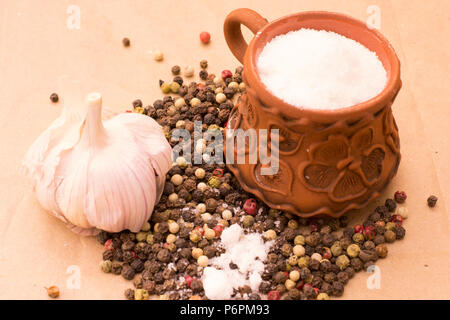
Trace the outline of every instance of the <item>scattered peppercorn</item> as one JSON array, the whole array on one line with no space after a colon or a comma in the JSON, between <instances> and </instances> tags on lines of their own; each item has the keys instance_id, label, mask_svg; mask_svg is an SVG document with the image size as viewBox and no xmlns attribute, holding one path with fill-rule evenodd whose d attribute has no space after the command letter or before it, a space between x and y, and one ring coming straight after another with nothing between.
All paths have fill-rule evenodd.
<instances>
[{"instance_id":1,"label":"scattered peppercorn","mask_svg":"<svg viewBox=\"0 0 450 320\"><path fill-rule=\"evenodd\" d=\"M50 96L50 98L51 102L56 103L58 102L59 98L57 94L56 93L52 93Z\"/></svg>"},{"instance_id":2,"label":"scattered peppercorn","mask_svg":"<svg viewBox=\"0 0 450 320\"><path fill-rule=\"evenodd\" d=\"M176 65L172 67L171 70L171 71L173 75L179 75L181 70L180 66Z\"/></svg>"},{"instance_id":3,"label":"scattered peppercorn","mask_svg":"<svg viewBox=\"0 0 450 320\"><path fill-rule=\"evenodd\" d=\"M122 43L124 47L129 47L130 45L130 39L125 37L125 38L122 39Z\"/></svg>"},{"instance_id":4,"label":"scattered peppercorn","mask_svg":"<svg viewBox=\"0 0 450 320\"><path fill-rule=\"evenodd\" d=\"M224 80L228 78L232 77L232 74L230 70L223 70L221 73L222 79L224 79Z\"/></svg>"},{"instance_id":5,"label":"scattered peppercorn","mask_svg":"<svg viewBox=\"0 0 450 320\"><path fill-rule=\"evenodd\" d=\"M432 195L428 197L427 201L427 205L432 208L433 206L434 208L438 199L436 196Z\"/></svg>"},{"instance_id":6,"label":"scattered peppercorn","mask_svg":"<svg viewBox=\"0 0 450 320\"><path fill-rule=\"evenodd\" d=\"M396 202L401 204L404 203L407 198L407 196L405 192L403 191L396 191L394 195L394 198Z\"/></svg>"},{"instance_id":7,"label":"scattered peppercorn","mask_svg":"<svg viewBox=\"0 0 450 320\"><path fill-rule=\"evenodd\" d=\"M184 70L184 75L187 77L192 77L194 74L194 68L191 66L186 66Z\"/></svg>"},{"instance_id":8,"label":"scattered peppercorn","mask_svg":"<svg viewBox=\"0 0 450 320\"><path fill-rule=\"evenodd\" d=\"M51 286L47 288L45 288L47 291L48 296L52 298L58 298L60 294L60 291L58 287L56 286Z\"/></svg>"},{"instance_id":9,"label":"scattered peppercorn","mask_svg":"<svg viewBox=\"0 0 450 320\"><path fill-rule=\"evenodd\" d=\"M206 69L208 67L208 63L206 59L202 59L200 62L200 66L202 69Z\"/></svg>"},{"instance_id":10,"label":"scattered peppercorn","mask_svg":"<svg viewBox=\"0 0 450 320\"><path fill-rule=\"evenodd\" d=\"M202 43L206 44L210 42L210 39L211 37L209 32L205 32L205 31L200 33L200 39Z\"/></svg>"},{"instance_id":11,"label":"scattered peppercorn","mask_svg":"<svg viewBox=\"0 0 450 320\"><path fill-rule=\"evenodd\" d=\"M159 61L161 61L165 58L164 57L163 53L159 50L155 50L153 53L154 60Z\"/></svg>"}]
</instances>

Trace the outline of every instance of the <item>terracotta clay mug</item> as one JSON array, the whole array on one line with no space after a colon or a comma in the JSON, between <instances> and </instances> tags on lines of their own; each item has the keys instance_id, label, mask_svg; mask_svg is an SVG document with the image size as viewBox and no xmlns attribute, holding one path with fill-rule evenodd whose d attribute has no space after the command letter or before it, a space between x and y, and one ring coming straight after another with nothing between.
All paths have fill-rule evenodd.
<instances>
[{"instance_id":1,"label":"terracotta clay mug","mask_svg":"<svg viewBox=\"0 0 450 320\"><path fill-rule=\"evenodd\" d=\"M350 210L362 208L379 195L397 172L400 160L398 129L392 114L391 106L401 86L399 61L394 50L382 34L378 31L369 29L364 23L342 14L327 12L300 12L269 22L251 9L237 9L227 16L224 25L225 38L231 51L244 67L243 74L246 90L231 113L226 129L279 129L279 169L275 175L261 175L261 163L229 164L230 170L234 173L244 189L260 198L271 207L283 210L305 217L325 214L337 218ZM373 98L360 104L333 110L319 110L294 107L272 94L261 81L257 71L257 58L267 42L276 36L302 28L332 31L359 42L377 54L387 72L388 80L384 90ZM247 27L256 35L247 46L242 35L241 24ZM245 153L249 152L247 143Z\"/></svg>"}]
</instances>

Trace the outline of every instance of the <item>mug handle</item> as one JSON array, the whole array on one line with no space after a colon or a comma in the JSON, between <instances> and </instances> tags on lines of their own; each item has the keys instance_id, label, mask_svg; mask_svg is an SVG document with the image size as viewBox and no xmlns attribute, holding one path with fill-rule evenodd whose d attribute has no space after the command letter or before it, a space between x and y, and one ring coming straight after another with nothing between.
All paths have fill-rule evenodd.
<instances>
[{"instance_id":1,"label":"mug handle","mask_svg":"<svg viewBox=\"0 0 450 320\"><path fill-rule=\"evenodd\" d=\"M263 27L268 24L268 20L264 18L256 12L250 9L245 8L241 8L235 10L228 14L225 20L224 25L224 33L227 44L234 56L242 63L243 63L244 56L248 46L242 34L241 29L241 24L247 27L255 34Z\"/></svg>"}]
</instances>

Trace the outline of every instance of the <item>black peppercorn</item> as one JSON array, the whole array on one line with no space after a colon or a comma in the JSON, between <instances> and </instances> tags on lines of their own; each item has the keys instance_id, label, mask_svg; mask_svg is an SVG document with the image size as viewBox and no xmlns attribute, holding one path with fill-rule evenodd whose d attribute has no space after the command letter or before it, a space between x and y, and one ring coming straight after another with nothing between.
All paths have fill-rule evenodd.
<instances>
[{"instance_id":1,"label":"black peppercorn","mask_svg":"<svg viewBox=\"0 0 450 320\"><path fill-rule=\"evenodd\" d=\"M139 99L135 99L137 100L134 100L132 104L134 108L142 107L142 101Z\"/></svg>"},{"instance_id":2,"label":"black peppercorn","mask_svg":"<svg viewBox=\"0 0 450 320\"><path fill-rule=\"evenodd\" d=\"M135 256L134 256L133 252L129 251L123 251L123 261L130 264L135 260Z\"/></svg>"},{"instance_id":3,"label":"black peppercorn","mask_svg":"<svg viewBox=\"0 0 450 320\"><path fill-rule=\"evenodd\" d=\"M144 269L144 263L139 259L135 259L131 264L131 268L132 268L138 273L143 271Z\"/></svg>"},{"instance_id":4,"label":"black peppercorn","mask_svg":"<svg viewBox=\"0 0 450 320\"><path fill-rule=\"evenodd\" d=\"M342 296L342 295L344 291L344 286L341 282L337 281L336 281L332 283L331 293L335 296Z\"/></svg>"},{"instance_id":5,"label":"black peppercorn","mask_svg":"<svg viewBox=\"0 0 450 320\"><path fill-rule=\"evenodd\" d=\"M57 94L56 93L52 93L50 96L50 98L51 102L55 103L58 102L59 98Z\"/></svg>"},{"instance_id":6,"label":"black peppercorn","mask_svg":"<svg viewBox=\"0 0 450 320\"><path fill-rule=\"evenodd\" d=\"M430 207L435 207L436 203L438 199L436 196L432 195L429 197L428 197L427 201L427 205Z\"/></svg>"},{"instance_id":7,"label":"black peppercorn","mask_svg":"<svg viewBox=\"0 0 450 320\"><path fill-rule=\"evenodd\" d=\"M155 293L154 292L156 284L154 281L150 280L144 280L142 285L142 289L147 290L149 294Z\"/></svg>"},{"instance_id":8,"label":"black peppercorn","mask_svg":"<svg viewBox=\"0 0 450 320\"><path fill-rule=\"evenodd\" d=\"M178 75L180 74L180 70L181 70L180 66L176 65L172 67L171 70L172 74L174 75Z\"/></svg>"},{"instance_id":9,"label":"black peppercorn","mask_svg":"<svg viewBox=\"0 0 450 320\"><path fill-rule=\"evenodd\" d=\"M124 265L122 269L121 274L124 278L128 280L132 280L134 278L135 274L135 272L133 268L132 268L128 265Z\"/></svg>"},{"instance_id":10,"label":"black peppercorn","mask_svg":"<svg viewBox=\"0 0 450 320\"><path fill-rule=\"evenodd\" d=\"M117 275L121 274L122 270L122 264L120 262L114 261L112 263L111 271L112 273Z\"/></svg>"},{"instance_id":11,"label":"black peppercorn","mask_svg":"<svg viewBox=\"0 0 450 320\"><path fill-rule=\"evenodd\" d=\"M202 59L200 62L200 66L203 70L204 69L208 67L208 63L206 59Z\"/></svg>"},{"instance_id":12,"label":"black peppercorn","mask_svg":"<svg viewBox=\"0 0 450 320\"><path fill-rule=\"evenodd\" d=\"M130 300L134 300L134 290L132 289L126 289L124 293L126 299Z\"/></svg>"},{"instance_id":13,"label":"black peppercorn","mask_svg":"<svg viewBox=\"0 0 450 320\"><path fill-rule=\"evenodd\" d=\"M406 231L405 230L402 226L398 225L396 225L394 229L395 235L397 240L403 239L405 235Z\"/></svg>"},{"instance_id":14,"label":"black peppercorn","mask_svg":"<svg viewBox=\"0 0 450 320\"><path fill-rule=\"evenodd\" d=\"M388 208L389 212L394 212L396 208L397 205L396 202L392 199L387 198L385 202L385 206Z\"/></svg>"},{"instance_id":15,"label":"black peppercorn","mask_svg":"<svg viewBox=\"0 0 450 320\"><path fill-rule=\"evenodd\" d=\"M165 263L169 262L170 260L170 254L169 250L165 249L160 249L157 255L157 259L162 262Z\"/></svg>"},{"instance_id":16,"label":"black peppercorn","mask_svg":"<svg viewBox=\"0 0 450 320\"><path fill-rule=\"evenodd\" d=\"M201 70L199 73L199 75L200 79L205 80L206 80L208 76L208 72L205 70Z\"/></svg>"},{"instance_id":17,"label":"black peppercorn","mask_svg":"<svg viewBox=\"0 0 450 320\"><path fill-rule=\"evenodd\" d=\"M113 260L114 256L114 250L107 250L103 252L103 260Z\"/></svg>"},{"instance_id":18,"label":"black peppercorn","mask_svg":"<svg viewBox=\"0 0 450 320\"><path fill-rule=\"evenodd\" d=\"M183 83L183 78L180 76L176 76L173 78L173 82L175 82L179 84L181 86Z\"/></svg>"}]
</instances>

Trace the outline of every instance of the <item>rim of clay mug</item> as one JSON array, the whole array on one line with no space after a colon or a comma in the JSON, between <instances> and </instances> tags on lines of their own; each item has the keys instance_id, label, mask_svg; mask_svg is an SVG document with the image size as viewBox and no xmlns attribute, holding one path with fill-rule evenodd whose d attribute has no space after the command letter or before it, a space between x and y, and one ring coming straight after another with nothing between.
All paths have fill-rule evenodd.
<instances>
[{"instance_id":1,"label":"rim of clay mug","mask_svg":"<svg viewBox=\"0 0 450 320\"><path fill-rule=\"evenodd\" d=\"M368 112L376 112L393 99L400 89L401 85L400 74L400 63L395 51L386 38L377 30L368 28L366 24L345 14L322 11L306 11L285 16L270 22L259 30L248 46L244 59L244 73L251 88L258 92L264 92L265 94L258 94L258 98L264 104L271 106L281 106L283 113L295 119L305 116L321 122L331 122L341 118L353 118ZM374 97L358 104L337 109L319 109L299 108L284 101L270 92L259 77L257 66L257 58L267 42L279 35L303 28L308 28L331 31L343 35L360 43L376 53L387 73L388 79L384 89ZM332 21L336 22L342 26L347 28L348 32L339 31L329 25L321 27L318 25ZM287 22L295 20L295 28L289 28L284 32L277 33L272 31L282 28L286 28ZM317 25L317 28L310 26L307 22ZM373 38L362 41L367 35ZM373 44L370 49L366 44L370 42ZM379 56L381 51L383 55Z\"/></svg>"}]
</instances>

